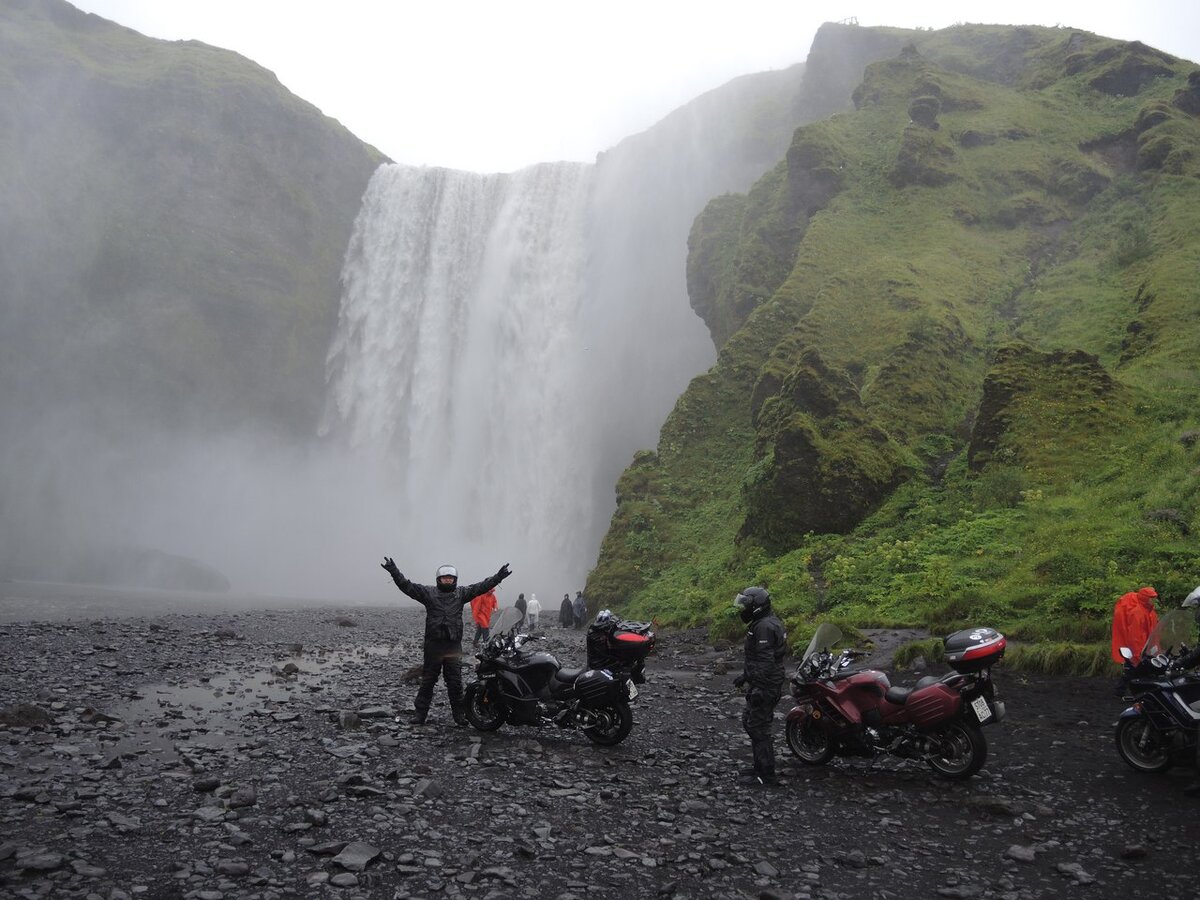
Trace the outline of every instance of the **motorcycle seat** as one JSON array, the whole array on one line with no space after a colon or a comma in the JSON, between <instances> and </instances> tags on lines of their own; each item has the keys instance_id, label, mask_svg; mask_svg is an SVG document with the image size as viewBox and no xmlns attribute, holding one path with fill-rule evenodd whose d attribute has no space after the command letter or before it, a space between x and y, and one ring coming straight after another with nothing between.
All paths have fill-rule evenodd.
<instances>
[{"instance_id":1,"label":"motorcycle seat","mask_svg":"<svg viewBox=\"0 0 1200 900\"><path fill-rule=\"evenodd\" d=\"M939 679L935 676L924 676L912 688L896 686L889 687L885 694L885 699L896 705L904 705L909 695L915 691L933 684L938 683Z\"/></svg>"},{"instance_id":2,"label":"motorcycle seat","mask_svg":"<svg viewBox=\"0 0 1200 900\"><path fill-rule=\"evenodd\" d=\"M554 679L564 683L572 683L585 672L585 668L560 668L554 675Z\"/></svg>"}]
</instances>

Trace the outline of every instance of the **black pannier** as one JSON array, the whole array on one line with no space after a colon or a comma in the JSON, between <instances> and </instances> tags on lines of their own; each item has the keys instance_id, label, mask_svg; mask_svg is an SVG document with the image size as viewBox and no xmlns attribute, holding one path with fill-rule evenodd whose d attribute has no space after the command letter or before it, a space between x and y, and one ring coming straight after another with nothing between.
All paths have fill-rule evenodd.
<instances>
[{"instance_id":1,"label":"black pannier","mask_svg":"<svg viewBox=\"0 0 1200 900\"><path fill-rule=\"evenodd\" d=\"M618 618L610 613L601 612L589 628L586 639L588 668L628 671L633 682L640 684L644 682L644 660L655 648L655 636L651 623L627 621Z\"/></svg>"},{"instance_id":2,"label":"black pannier","mask_svg":"<svg viewBox=\"0 0 1200 900\"><path fill-rule=\"evenodd\" d=\"M588 670L578 677L574 686L585 707L598 707L607 705L615 701L618 697L618 686L625 683L616 681L609 672L602 670Z\"/></svg>"}]
</instances>

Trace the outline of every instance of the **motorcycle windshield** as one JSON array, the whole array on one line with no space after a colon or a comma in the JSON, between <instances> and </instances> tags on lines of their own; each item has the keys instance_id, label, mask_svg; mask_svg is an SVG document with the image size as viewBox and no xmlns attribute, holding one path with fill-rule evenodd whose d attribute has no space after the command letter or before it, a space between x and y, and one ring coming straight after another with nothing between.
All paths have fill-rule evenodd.
<instances>
[{"instance_id":1,"label":"motorcycle windshield","mask_svg":"<svg viewBox=\"0 0 1200 900\"><path fill-rule=\"evenodd\" d=\"M817 629L800 663L805 663L814 655L832 647L842 639L842 633L838 627L830 623L822 623Z\"/></svg>"},{"instance_id":2,"label":"motorcycle windshield","mask_svg":"<svg viewBox=\"0 0 1200 900\"><path fill-rule=\"evenodd\" d=\"M500 611L499 616L494 619L491 626L494 638L502 638L512 631L519 625L523 618L521 612L514 607L506 607Z\"/></svg>"},{"instance_id":3,"label":"motorcycle windshield","mask_svg":"<svg viewBox=\"0 0 1200 900\"><path fill-rule=\"evenodd\" d=\"M1196 646L1197 623L1192 609L1174 609L1162 616L1149 636L1142 651L1142 659L1149 658L1162 654L1173 655L1179 654L1184 646L1191 648Z\"/></svg>"}]
</instances>

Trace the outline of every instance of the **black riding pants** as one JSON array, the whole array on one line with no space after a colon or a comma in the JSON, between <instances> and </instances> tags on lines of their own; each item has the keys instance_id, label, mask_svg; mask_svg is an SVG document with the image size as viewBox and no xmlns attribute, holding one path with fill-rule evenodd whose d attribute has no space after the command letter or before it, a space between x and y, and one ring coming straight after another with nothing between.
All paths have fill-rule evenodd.
<instances>
[{"instance_id":1,"label":"black riding pants","mask_svg":"<svg viewBox=\"0 0 1200 900\"><path fill-rule=\"evenodd\" d=\"M462 673L460 661L462 654L461 641L427 640L424 646L424 655L420 686L413 706L419 712L427 712L431 704L435 684L441 674L444 678L452 709L457 709L462 705L463 692Z\"/></svg>"},{"instance_id":2,"label":"black riding pants","mask_svg":"<svg viewBox=\"0 0 1200 900\"><path fill-rule=\"evenodd\" d=\"M746 696L746 704L742 717L743 727L750 739L755 774L762 776L775 776L775 756L771 733L775 706L781 697L781 688L774 689L752 688Z\"/></svg>"}]
</instances>

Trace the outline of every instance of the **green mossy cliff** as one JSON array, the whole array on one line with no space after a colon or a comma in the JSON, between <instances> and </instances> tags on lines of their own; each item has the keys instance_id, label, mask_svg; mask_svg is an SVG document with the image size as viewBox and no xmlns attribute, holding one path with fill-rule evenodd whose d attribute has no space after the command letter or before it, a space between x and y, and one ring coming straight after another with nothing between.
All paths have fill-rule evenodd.
<instances>
[{"instance_id":1,"label":"green mossy cliff","mask_svg":"<svg viewBox=\"0 0 1200 900\"><path fill-rule=\"evenodd\" d=\"M693 225L687 276L693 306L707 323L720 353L715 367L693 381L664 425L656 451L640 453L617 485L618 506L586 590L594 603L674 622L733 629L729 599L745 584L765 584L796 634L825 617L860 626L923 626L941 630L983 622L1028 639L1103 640L1115 596L1142 583L1154 583L1168 603L1200 582L1200 553L1188 537L1200 524L1199 376L1195 362L1200 336L1200 76L1195 65L1144 46L1067 29L962 26L935 32L860 29L861 39L887 57L866 67L849 110L798 130L786 157L745 195L715 198ZM811 56L805 78L821 75Z\"/></svg>"},{"instance_id":2,"label":"green mossy cliff","mask_svg":"<svg viewBox=\"0 0 1200 900\"><path fill-rule=\"evenodd\" d=\"M0 339L1 422L24 431L47 410L64 411L106 429L126 429L139 420L218 427L255 419L295 432L311 432L321 403L325 353L336 320L341 262L368 178L384 157L284 88L271 73L236 54L198 43L156 41L55 0L14 0L0 8Z\"/></svg>"}]
</instances>

